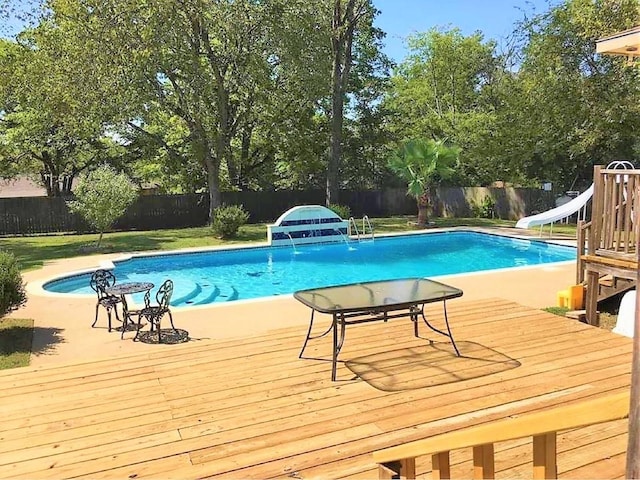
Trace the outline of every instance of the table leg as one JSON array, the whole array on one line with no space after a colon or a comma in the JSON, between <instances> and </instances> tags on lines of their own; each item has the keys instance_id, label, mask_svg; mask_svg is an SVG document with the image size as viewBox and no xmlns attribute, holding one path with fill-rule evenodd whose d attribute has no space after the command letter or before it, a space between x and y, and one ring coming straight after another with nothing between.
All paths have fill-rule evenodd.
<instances>
[{"instance_id":1,"label":"table leg","mask_svg":"<svg viewBox=\"0 0 640 480\"><path fill-rule=\"evenodd\" d=\"M338 356L344 343L345 336L346 330L346 324L344 314L342 311L339 315L335 313L333 315L332 327L333 329L333 347L332 370L332 381L336 381L337 363ZM338 322L340 325L340 333L338 338Z\"/></svg>"},{"instance_id":2,"label":"table leg","mask_svg":"<svg viewBox=\"0 0 640 480\"><path fill-rule=\"evenodd\" d=\"M127 301L126 300L126 296L122 293L121 297L123 312L122 328L121 335L121 339L125 338L124 337L124 334L127 328L127 326L130 320Z\"/></svg>"},{"instance_id":3,"label":"table leg","mask_svg":"<svg viewBox=\"0 0 640 480\"><path fill-rule=\"evenodd\" d=\"M338 353L338 343L337 320L337 315L335 312L332 319L333 337L333 344L332 367L332 374L331 378L333 382L336 380L337 361Z\"/></svg>"},{"instance_id":4,"label":"table leg","mask_svg":"<svg viewBox=\"0 0 640 480\"><path fill-rule=\"evenodd\" d=\"M452 334L448 320L447 310L446 305L446 300L443 300L443 310L446 328L447 328L447 332L438 329L429 323L424 313L424 305L422 305L420 312L425 323L429 328L436 332L449 338L455 351L459 358L460 354ZM417 333L417 327L416 330Z\"/></svg>"},{"instance_id":5,"label":"table leg","mask_svg":"<svg viewBox=\"0 0 640 480\"><path fill-rule=\"evenodd\" d=\"M312 309L309 327L307 333L304 343L301 350L299 354L299 358L303 358L303 354L309 340L325 337L333 327L332 323L327 330L321 334L316 336L312 336L311 334L314 320L314 316L315 310Z\"/></svg>"},{"instance_id":6,"label":"table leg","mask_svg":"<svg viewBox=\"0 0 640 480\"><path fill-rule=\"evenodd\" d=\"M410 318L414 325L414 336L417 337L419 336L418 326L419 322L418 315L420 312L417 307L418 306L411 306L410 309Z\"/></svg>"},{"instance_id":7,"label":"table leg","mask_svg":"<svg viewBox=\"0 0 640 480\"><path fill-rule=\"evenodd\" d=\"M313 325L314 318L314 314L315 310L314 311L312 308L310 321L306 337L303 345L301 350L299 354L299 359L300 357L301 359L310 337Z\"/></svg>"},{"instance_id":8,"label":"table leg","mask_svg":"<svg viewBox=\"0 0 640 480\"><path fill-rule=\"evenodd\" d=\"M444 300L443 303L443 307L445 322L448 333L448 335L455 350L458 357L460 356L460 353L458 349L452 334L448 320L446 305L446 300Z\"/></svg>"}]
</instances>

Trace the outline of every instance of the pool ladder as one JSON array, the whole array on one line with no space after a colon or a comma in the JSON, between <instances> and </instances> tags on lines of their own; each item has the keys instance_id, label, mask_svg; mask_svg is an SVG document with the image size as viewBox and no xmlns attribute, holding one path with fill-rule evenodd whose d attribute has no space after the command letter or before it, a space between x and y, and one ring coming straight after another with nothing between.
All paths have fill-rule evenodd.
<instances>
[{"instance_id":1,"label":"pool ladder","mask_svg":"<svg viewBox=\"0 0 640 480\"><path fill-rule=\"evenodd\" d=\"M355 219L353 216L349 218L348 235L351 236L355 235L358 241L368 236L369 235L371 240L374 241L374 231L369 219L369 218L366 214L362 219L362 234L358 229L358 227Z\"/></svg>"}]
</instances>

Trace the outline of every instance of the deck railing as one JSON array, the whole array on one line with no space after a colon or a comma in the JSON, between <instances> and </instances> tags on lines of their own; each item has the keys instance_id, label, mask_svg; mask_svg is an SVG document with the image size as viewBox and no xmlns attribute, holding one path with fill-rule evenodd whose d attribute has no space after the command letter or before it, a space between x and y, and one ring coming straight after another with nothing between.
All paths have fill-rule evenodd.
<instances>
[{"instance_id":1,"label":"deck railing","mask_svg":"<svg viewBox=\"0 0 640 480\"><path fill-rule=\"evenodd\" d=\"M592 221L593 225L588 240L588 254L594 254L603 250L615 254L623 255L635 252L637 241L637 230L638 226L634 218L638 215L640 180L640 170L627 170L605 169L594 167L594 193Z\"/></svg>"},{"instance_id":2,"label":"deck railing","mask_svg":"<svg viewBox=\"0 0 640 480\"><path fill-rule=\"evenodd\" d=\"M494 478L494 443L533 436L533 479L557 479L556 456L556 438L559 431L567 430L627 418L629 411L629 392L625 391L603 397L539 412L532 413L515 418L508 418L458 430L374 452L374 460L379 466L379 479L389 479L393 478L412 479L416 476L416 457L430 455L432 459L433 479L450 479L449 451L472 447L473 451L474 479Z\"/></svg>"},{"instance_id":3,"label":"deck railing","mask_svg":"<svg viewBox=\"0 0 640 480\"><path fill-rule=\"evenodd\" d=\"M578 254L576 281L581 284L586 280L587 288L585 306L587 322L593 325L598 325L597 306L600 289L600 278L607 275L612 277L614 282L620 278L635 281L637 277L640 218L640 169L603 168L602 166L594 166L594 189L591 222L578 224L577 238Z\"/></svg>"}]
</instances>

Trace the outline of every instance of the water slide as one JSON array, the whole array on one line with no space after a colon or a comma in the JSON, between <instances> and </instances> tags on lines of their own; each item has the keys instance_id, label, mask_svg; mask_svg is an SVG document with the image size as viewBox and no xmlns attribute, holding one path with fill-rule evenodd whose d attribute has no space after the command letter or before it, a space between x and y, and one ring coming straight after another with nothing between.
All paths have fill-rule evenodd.
<instances>
[{"instance_id":1,"label":"water slide","mask_svg":"<svg viewBox=\"0 0 640 480\"><path fill-rule=\"evenodd\" d=\"M516 228L521 228L525 229L540 225L550 224L568 217L579 211L592 197L594 189L593 183L588 189L575 198L565 204L562 205L541 213L527 217L521 218L516 224Z\"/></svg>"}]
</instances>

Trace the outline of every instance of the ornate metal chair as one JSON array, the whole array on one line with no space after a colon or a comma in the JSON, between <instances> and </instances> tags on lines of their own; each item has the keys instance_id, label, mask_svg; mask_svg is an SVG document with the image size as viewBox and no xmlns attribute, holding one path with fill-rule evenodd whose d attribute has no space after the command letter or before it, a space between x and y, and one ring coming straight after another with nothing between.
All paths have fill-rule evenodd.
<instances>
[{"instance_id":1,"label":"ornate metal chair","mask_svg":"<svg viewBox=\"0 0 640 480\"><path fill-rule=\"evenodd\" d=\"M171 326L176 335L180 335L174 325L170 308L170 301L173 291L173 282L167 279L160 287L156 294L156 305L150 305L150 292L145 293L145 307L135 313L138 315L138 328L134 341L137 340L142 326L141 322L143 318L150 324L150 332L157 331L158 339L158 343L162 343L161 321L165 314L168 314Z\"/></svg>"},{"instance_id":2,"label":"ornate metal chair","mask_svg":"<svg viewBox=\"0 0 640 480\"><path fill-rule=\"evenodd\" d=\"M95 309L95 318L92 327L95 327L98 320L98 311L101 306L106 309L108 320L108 330L110 333L112 329L111 316L111 311L114 310L117 320L120 321L116 306L121 302L121 298L113 295L109 295L105 290L115 284L116 280L115 276L110 271L99 269L92 274L90 281L90 285L97 295L97 301Z\"/></svg>"}]
</instances>

